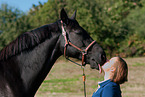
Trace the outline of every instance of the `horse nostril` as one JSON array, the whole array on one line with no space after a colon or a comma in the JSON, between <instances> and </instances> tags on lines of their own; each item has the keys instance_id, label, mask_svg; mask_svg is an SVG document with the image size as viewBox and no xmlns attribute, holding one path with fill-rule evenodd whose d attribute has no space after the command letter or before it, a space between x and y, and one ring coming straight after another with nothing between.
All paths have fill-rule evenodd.
<instances>
[{"instance_id":1,"label":"horse nostril","mask_svg":"<svg viewBox=\"0 0 145 97\"><path fill-rule=\"evenodd\" d=\"M106 61L106 58L104 54L101 55L101 60L104 61Z\"/></svg>"},{"instance_id":2,"label":"horse nostril","mask_svg":"<svg viewBox=\"0 0 145 97\"><path fill-rule=\"evenodd\" d=\"M92 61L94 61L96 60L92 58Z\"/></svg>"}]
</instances>

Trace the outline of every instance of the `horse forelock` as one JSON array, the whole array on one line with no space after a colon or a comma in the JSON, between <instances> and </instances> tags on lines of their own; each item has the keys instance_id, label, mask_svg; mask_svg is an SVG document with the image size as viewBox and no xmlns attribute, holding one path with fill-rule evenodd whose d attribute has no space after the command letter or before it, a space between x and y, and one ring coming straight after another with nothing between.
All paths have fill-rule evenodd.
<instances>
[{"instance_id":1,"label":"horse forelock","mask_svg":"<svg viewBox=\"0 0 145 97\"><path fill-rule=\"evenodd\" d=\"M29 50L36 46L42 42L45 41L46 38L51 38L52 36L50 34L51 25L46 25L41 27L28 32L26 32L22 34L8 45L1 50L0 53L0 60L5 60L12 56L14 56L18 54L27 49Z\"/></svg>"}]
</instances>

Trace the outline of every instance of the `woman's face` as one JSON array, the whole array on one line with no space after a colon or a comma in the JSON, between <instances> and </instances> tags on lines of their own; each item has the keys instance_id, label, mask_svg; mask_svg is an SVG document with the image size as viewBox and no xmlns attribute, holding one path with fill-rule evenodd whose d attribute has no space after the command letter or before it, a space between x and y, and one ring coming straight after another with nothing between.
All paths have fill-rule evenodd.
<instances>
[{"instance_id":1,"label":"woman's face","mask_svg":"<svg viewBox=\"0 0 145 97\"><path fill-rule=\"evenodd\" d=\"M116 61L117 61L117 57L114 57L112 58L103 65L102 68L104 71L105 72L107 72L111 70L111 68Z\"/></svg>"}]
</instances>

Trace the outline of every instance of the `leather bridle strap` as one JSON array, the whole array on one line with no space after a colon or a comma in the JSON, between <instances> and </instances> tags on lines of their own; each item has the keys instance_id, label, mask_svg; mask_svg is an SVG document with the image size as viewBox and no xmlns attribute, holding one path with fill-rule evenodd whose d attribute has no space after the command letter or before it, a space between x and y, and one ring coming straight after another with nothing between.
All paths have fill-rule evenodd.
<instances>
[{"instance_id":1,"label":"leather bridle strap","mask_svg":"<svg viewBox=\"0 0 145 97\"><path fill-rule=\"evenodd\" d=\"M87 52L89 49L96 41L92 41L87 47L85 50L83 50L70 42L67 38L66 34L67 34L64 28L63 23L61 20L62 35L64 36L65 41L64 50L64 54L65 58L74 63L80 66L85 66L86 65L85 60L85 55L87 55ZM70 60L68 56L66 56L67 46L70 45L78 50L82 53L82 64L79 64L71 60Z\"/></svg>"},{"instance_id":2,"label":"leather bridle strap","mask_svg":"<svg viewBox=\"0 0 145 97\"><path fill-rule=\"evenodd\" d=\"M64 28L63 23L61 20L62 35L63 35L65 40L64 51L64 55L66 59L76 64L77 65L81 66L81 67L83 71L83 76L84 90L84 96L86 97L86 92L85 81L86 77L84 71L84 66L86 65L85 60L85 56L87 53L87 52L89 49L96 41L92 41L86 48L87 49L83 50L70 42L69 39L68 40L66 34L67 34ZM71 60L71 58L70 60L68 56L66 56L67 46L70 45L75 48L79 50L80 52L81 50L82 56L82 64L77 63Z\"/></svg>"}]
</instances>

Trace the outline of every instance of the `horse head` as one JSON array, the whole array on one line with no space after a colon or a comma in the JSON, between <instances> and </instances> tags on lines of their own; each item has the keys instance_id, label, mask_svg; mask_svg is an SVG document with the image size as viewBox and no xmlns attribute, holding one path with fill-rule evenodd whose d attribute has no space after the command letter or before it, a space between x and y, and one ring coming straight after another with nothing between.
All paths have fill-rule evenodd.
<instances>
[{"instance_id":1,"label":"horse head","mask_svg":"<svg viewBox=\"0 0 145 97\"><path fill-rule=\"evenodd\" d=\"M62 9L60 14L61 18L61 25L62 33L66 35L61 35L61 41L60 46L62 54L63 53L67 56L79 59L82 59L82 55L85 51L85 64L90 64L90 66L92 69L96 69L99 70L99 66L103 65L106 61L106 55L104 51L101 46L92 39L88 33L88 32L83 29L79 24L76 19L76 10L70 19L64 9ZM72 45L70 45L70 42L72 44L74 44ZM87 48L86 52L84 49L86 49ZM75 45L75 47L73 46L74 45ZM63 50L66 49L68 50ZM66 43L67 41L68 43ZM65 32L67 33L64 33Z\"/></svg>"}]
</instances>

